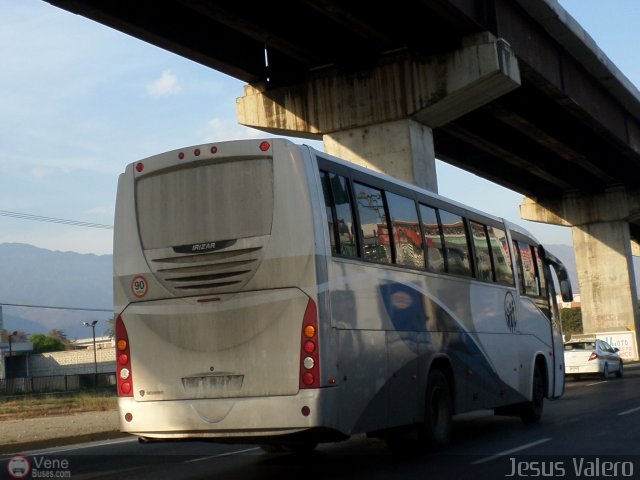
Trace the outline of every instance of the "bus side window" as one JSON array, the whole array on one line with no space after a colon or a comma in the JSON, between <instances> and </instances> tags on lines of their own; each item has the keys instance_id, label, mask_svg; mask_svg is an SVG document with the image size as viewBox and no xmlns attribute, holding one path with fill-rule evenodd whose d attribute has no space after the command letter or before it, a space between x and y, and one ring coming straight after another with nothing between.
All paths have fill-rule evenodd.
<instances>
[{"instance_id":1,"label":"bus side window","mask_svg":"<svg viewBox=\"0 0 640 480\"><path fill-rule=\"evenodd\" d=\"M332 197L328 173L324 171L320 171L322 185L329 232L331 246L331 250L334 255L338 253L337 244L338 246L338 229L334 219L334 205Z\"/></svg>"},{"instance_id":2,"label":"bus side window","mask_svg":"<svg viewBox=\"0 0 640 480\"><path fill-rule=\"evenodd\" d=\"M354 188L363 240L363 249L364 259L377 262L391 263L392 259L391 250L391 242L389 232L383 194L381 190L366 186L358 183L354 183Z\"/></svg>"},{"instance_id":3,"label":"bus side window","mask_svg":"<svg viewBox=\"0 0 640 480\"><path fill-rule=\"evenodd\" d=\"M395 259L397 264L403 265L416 268L424 269L424 260L423 243L419 225L415 201L408 198L388 192L385 193L387 199L393 234L393 238L396 251Z\"/></svg>"},{"instance_id":4,"label":"bus side window","mask_svg":"<svg viewBox=\"0 0 640 480\"><path fill-rule=\"evenodd\" d=\"M427 256L427 270L434 272L445 272L444 250L442 236L442 229L439 222L436 209L420 204L420 212L422 223L422 227L424 234L424 244L426 247L425 251Z\"/></svg>"},{"instance_id":5,"label":"bus side window","mask_svg":"<svg viewBox=\"0 0 640 480\"><path fill-rule=\"evenodd\" d=\"M439 210L444 235L446 258L446 269L448 273L468 276L472 277L472 270L469 251L469 247L465 225L462 217L443 210Z\"/></svg>"},{"instance_id":6,"label":"bus side window","mask_svg":"<svg viewBox=\"0 0 640 480\"><path fill-rule=\"evenodd\" d=\"M532 249L535 256L536 266L536 274L539 287L538 291L540 296L536 303L545 316L553 322L554 320L552 306L555 300L552 296L549 287L549 283L546 276L549 269L544 264L541 254L540 248L536 246Z\"/></svg>"},{"instance_id":7,"label":"bus side window","mask_svg":"<svg viewBox=\"0 0 640 480\"><path fill-rule=\"evenodd\" d=\"M321 171L321 175L331 239L332 253L352 257L358 256L353 217L352 205L351 198L346 178L332 173Z\"/></svg>"},{"instance_id":8,"label":"bus side window","mask_svg":"<svg viewBox=\"0 0 640 480\"><path fill-rule=\"evenodd\" d=\"M536 271L535 261L532 249L530 245L523 242L515 242L518 253L520 270L521 292L526 295L539 296L540 294Z\"/></svg>"},{"instance_id":9,"label":"bus side window","mask_svg":"<svg viewBox=\"0 0 640 480\"><path fill-rule=\"evenodd\" d=\"M547 296L547 281L545 273L545 268L542 260L541 253L539 247L534 247L535 256L536 258L537 274L540 286L540 295Z\"/></svg>"},{"instance_id":10,"label":"bus side window","mask_svg":"<svg viewBox=\"0 0 640 480\"><path fill-rule=\"evenodd\" d=\"M493 281L492 260L490 254L489 246L484 225L470 220L471 229L474 243L477 279L488 281Z\"/></svg>"},{"instance_id":11,"label":"bus side window","mask_svg":"<svg viewBox=\"0 0 640 480\"><path fill-rule=\"evenodd\" d=\"M493 262L495 274L495 278L497 282L505 285L513 286L514 280L510 253L508 246L508 241L504 231L495 227L488 226L487 231L491 248L491 253L493 258Z\"/></svg>"}]
</instances>

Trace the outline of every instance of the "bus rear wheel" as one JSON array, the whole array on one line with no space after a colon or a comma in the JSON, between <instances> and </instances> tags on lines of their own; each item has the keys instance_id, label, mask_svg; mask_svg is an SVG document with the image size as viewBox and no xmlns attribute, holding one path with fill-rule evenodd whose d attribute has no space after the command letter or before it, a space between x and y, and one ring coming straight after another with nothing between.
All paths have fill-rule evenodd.
<instances>
[{"instance_id":1,"label":"bus rear wheel","mask_svg":"<svg viewBox=\"0 0 640 480\"><path fill-rule=\"evenodd\" d=\"M423 435L424 442L429 450L438 450L447 446L451 438L453 423L453 406L451 393L446 376L439 370L432 370L429 374L426 391L425 408L425 415L423 427Z\"/></svg>"}]
</instances>

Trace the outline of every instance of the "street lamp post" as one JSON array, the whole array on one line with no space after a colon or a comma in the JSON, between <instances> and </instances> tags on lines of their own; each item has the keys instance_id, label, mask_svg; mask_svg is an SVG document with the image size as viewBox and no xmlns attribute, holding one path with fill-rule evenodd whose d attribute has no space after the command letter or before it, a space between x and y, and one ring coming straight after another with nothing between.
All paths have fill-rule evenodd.
<instances>
[{"instance_id":1,"label":"street lamp post","mask_svg":"<svg viewBox=\"0 0 640 480\"><path fill-rule=\"evenodd\" d=\"M98 321L96 320L90 323L88 322L83 322L83 326L92 328L93 339L94 359L94 387L97 387L98 372L97 361L96 345L95 332L95 327Z\"/></svg>"},{"instance_id":2,"label":"street lamp post","mask_svg":"<svg viewBox=\"0 0 640 480\"><path fill-rule=\"evenodd\" d=\"M12 333L8 335L9 349L9 357L13 356L12 355L12 338L18 334L18 332L17 331L13 331Z\"/></svg>"}]
</instances>

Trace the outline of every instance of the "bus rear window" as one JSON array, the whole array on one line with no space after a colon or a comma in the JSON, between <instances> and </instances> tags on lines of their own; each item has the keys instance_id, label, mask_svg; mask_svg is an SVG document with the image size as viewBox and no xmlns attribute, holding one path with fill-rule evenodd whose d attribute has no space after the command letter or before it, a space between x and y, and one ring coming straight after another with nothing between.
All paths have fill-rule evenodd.
<instances>
[{"instance_id":1,"label":"bus rear window","mask_svg":"<svg viewBox=\"0 0 640 480\"><path fill-rule=\"evenodd\" d=\"M210 164L189 168L176 169L140 178L136 186L136 203L140 233L144 249L155 249L181 245L266 235L270 234L273 214L273 176L272 159L263 158Z\"/></svg>"}]
</instances>

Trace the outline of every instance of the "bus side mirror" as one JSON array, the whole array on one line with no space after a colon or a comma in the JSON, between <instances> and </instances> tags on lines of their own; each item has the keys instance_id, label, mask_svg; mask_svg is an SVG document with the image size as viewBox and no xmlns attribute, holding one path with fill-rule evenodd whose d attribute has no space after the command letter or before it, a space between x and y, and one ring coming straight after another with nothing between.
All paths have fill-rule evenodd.
<instances>
[{"instance_id":1,"label":"bus side mirror","mask_svg":"<svg viewBox=\"0 0 640 480\"><path fill-rule=\"evenodd\" d=\"M571 285L569 280L567 279L561 279L563 280L559 280L561 294L563 301L568 302L574 301L573 300L573 295Z\"/></svg>"},{"instance_id":2,"label":"bus side mirror","mask_svg":"<svg viewBox=\"0 0 640 480\"><path fill-rule=\"evenodd\" d=\"M556 273L559 283L561 296L564 302L573 302L573 294L568 273L566 269L560 260L549 252L544 250L545 261L553 268Z\"/></svg>"}]
</instances>

